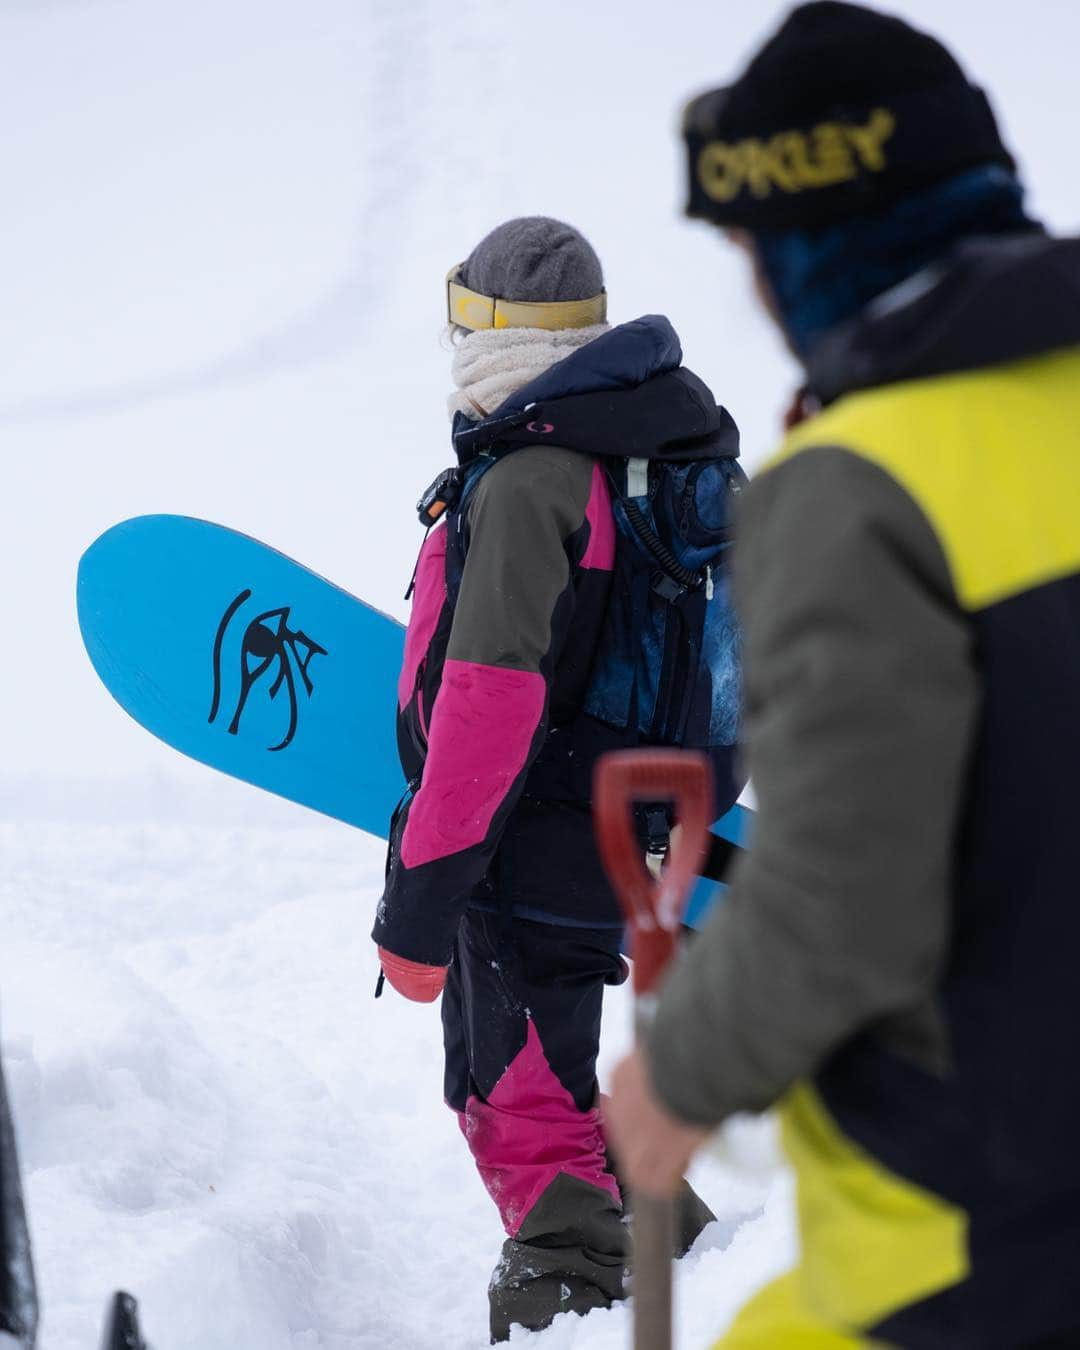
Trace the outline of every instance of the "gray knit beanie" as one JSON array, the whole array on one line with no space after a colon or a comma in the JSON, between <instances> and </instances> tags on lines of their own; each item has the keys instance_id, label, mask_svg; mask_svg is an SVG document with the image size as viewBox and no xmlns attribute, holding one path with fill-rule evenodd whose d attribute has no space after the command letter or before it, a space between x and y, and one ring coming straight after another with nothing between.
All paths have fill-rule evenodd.
<instances>
[{"instance_id":1,"label":"gray knit beanie","mask_svg":"<svg viewBox=\"0 0 1080 1350\"><path fill-rule=\"evenodd\" d=\"M592 247L578 231L564 223L547 217L531 216L512 219L493 230L476 246L463 265L460 280L466 287L481 294L510 301L533 303L582 300L598 295L604 289L601 263Z\"/></svg>"}]
</instances>

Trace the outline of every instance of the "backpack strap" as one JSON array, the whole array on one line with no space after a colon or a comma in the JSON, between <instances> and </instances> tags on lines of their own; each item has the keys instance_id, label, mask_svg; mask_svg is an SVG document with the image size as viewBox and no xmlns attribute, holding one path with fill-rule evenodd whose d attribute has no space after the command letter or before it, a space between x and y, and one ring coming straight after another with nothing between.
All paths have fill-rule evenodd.
<instances>
[{"instance_id":1,"label":"backpack strap","mask_svg":"<svg viewBox=\"0 0 1080 1350\"><path fill-rule=\"evenodd\" d=\"M483 475L496 461L496 456L480 455L467 462L443 470L423 492L416 506L419 521L425 528L425 541L432 528L445 518L448 526L459 516L474 488ZM404 599L409 600L413 594L423 548L422 544Z\"/></svg>"}]
</instances>

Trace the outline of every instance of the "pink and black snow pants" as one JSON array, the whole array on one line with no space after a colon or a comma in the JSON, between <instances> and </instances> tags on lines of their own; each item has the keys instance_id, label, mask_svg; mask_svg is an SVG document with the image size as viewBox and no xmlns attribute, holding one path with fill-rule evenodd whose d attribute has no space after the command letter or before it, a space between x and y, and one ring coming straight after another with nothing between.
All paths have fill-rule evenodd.
<instances>
[{"instance_id":1,"label":"pink and black snow pants","mask_svg":"<svg viewBox=\"0 0 1080 1350\"><path fill-rule=\"evenodd\" d=\"M560 1311L584 1312L622 1298L628 1245L619 1186L609 1168L597 1105L596 1067L604 986L619 984L627 977L617 928L568 927L470 908L462 921L442 1003L446 1060L445 1093L509 1235L490 1285L491 1329L494 1340L507 1340L512 1322L540 1329Z\"/></svg>"}]
</instances>

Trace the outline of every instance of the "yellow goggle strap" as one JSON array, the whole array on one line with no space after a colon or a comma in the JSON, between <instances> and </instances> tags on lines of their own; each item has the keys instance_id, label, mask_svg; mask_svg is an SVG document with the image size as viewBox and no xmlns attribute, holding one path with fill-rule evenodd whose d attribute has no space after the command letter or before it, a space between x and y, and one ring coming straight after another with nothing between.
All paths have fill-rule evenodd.
<instances>
[{"instance_id":1,"label":"yellow goggle strap","mask_svg":"<svg viewBox=\"0 0 1080 1350\"><path fill-rule=\"evenodd\" d=\"M584 327L603 322L606 317L606 291L585 300L541 303L517 302L486 296L468 289L457 280L461 267L461 263L447 273L447 322L472 330L520 327L556 330Z\"/></svg>"}]
</instances>

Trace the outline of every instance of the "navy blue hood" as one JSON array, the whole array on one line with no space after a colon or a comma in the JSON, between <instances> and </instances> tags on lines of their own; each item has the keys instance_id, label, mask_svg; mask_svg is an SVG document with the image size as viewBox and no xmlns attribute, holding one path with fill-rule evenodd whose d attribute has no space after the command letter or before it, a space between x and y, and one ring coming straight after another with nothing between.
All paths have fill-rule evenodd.
<instances>
[{"instance_id":1,"label":"navy blue hood","mask_svg":"<svg viewBox=\"0 0 1080 1350\"><path fill-rule=\"evenodd\" d=\"M739 455L739 439L736 424L701 379L681 366L682 348L672 324L664 316L648 315L614 328L575 351L516 392L489 416L476 423L459 412L453 422L452 440L461 464L482 453L543 442L597 456L685 459Z\"/></svg>"}]
</instances>

